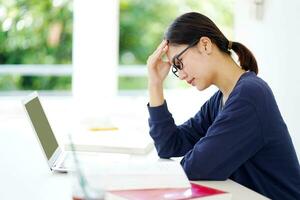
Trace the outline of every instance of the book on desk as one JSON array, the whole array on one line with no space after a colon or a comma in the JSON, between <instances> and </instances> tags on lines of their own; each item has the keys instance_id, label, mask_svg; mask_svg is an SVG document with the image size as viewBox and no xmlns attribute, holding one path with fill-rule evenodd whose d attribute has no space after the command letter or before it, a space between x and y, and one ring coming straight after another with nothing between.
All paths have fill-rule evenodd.
<instances>
[{"instance_id":1,"label":"book on desk","mask_svg":"<svg viewBox=\"0 0 300 200\"><path fill-rule=\"evenodd\" d=\"M191 182L191 188L177 188L155 189L151 189L129 190L122 190L110 191L107 195L107 200L163 200L183 200L187 199L202 200L231 200L231 194L227 192L204 186L199 185Z\"/></svg>"},{"instance_id":2,"label":"book on desk","mask_svg":"<svg viewBox=\"0 0 300 200\"><path fill-rule=\"evenodd\" d=\"M106 172L106 175L97 178L96 182L92 184L94 186L98 184L97 180L101 179L102 187L107 191L106 196L106 200L162 200L193 199L203 199L207 200L212 199L223 200L227 200L231 199L231 194L225 191L199 185L194 183L190 183L184 171L178 162L165 159L162 159L157 161L135 162L120 163L113 166L108 165L106 166L100 166L96 169Z\"/></svg>"}]
</instances>

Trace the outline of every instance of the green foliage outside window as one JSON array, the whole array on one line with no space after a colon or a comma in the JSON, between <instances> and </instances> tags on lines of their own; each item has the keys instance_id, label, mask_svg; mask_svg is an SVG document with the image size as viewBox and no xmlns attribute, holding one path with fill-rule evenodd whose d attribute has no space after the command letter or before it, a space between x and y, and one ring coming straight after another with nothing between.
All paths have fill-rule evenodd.
<instances>
[{"instance_id":1,"label":"green foliage outside window","mask_svg":"<svg viewBox=\"0 0 300 200\"><path fill-rule=\"evenodd\" d=\"M71 64L72 60L72 41L73 7L72 5L73 1L69 0L0 0L0 64ZM71 77L56 77L52 76L46 77L11 75L0 75L0 90L16 90L39 89L51 90L56 89L70 89L71 81Z\"/></svg>"},{"instance_id":2,"label":"green foliage outside window","mask_svg":"<svg viewBox=\"0 0 300 200\"><path fill-rule=\"evenodd\" d=\"M0 0L0 64L71 64L72 60L72 34L73 12L73 0ZM216 23L229 38L232 38L233 15L232 12L233 0L163 0L152 0L148 1L136 0L120 0L120 30L119 65L126 65L145 64L148 56L162 40L164 32L169 24L179 15L188 11L196 11L207 15ZM9 90L37 89L54 90L71 90L71 77L40 77L9 75L0 75L0 91ZM146 89L146 77L119 77L119 89ZM169 78L166 84L167 87L184 87L181 83L174 78Z\"/></svg>"}]
</instances>

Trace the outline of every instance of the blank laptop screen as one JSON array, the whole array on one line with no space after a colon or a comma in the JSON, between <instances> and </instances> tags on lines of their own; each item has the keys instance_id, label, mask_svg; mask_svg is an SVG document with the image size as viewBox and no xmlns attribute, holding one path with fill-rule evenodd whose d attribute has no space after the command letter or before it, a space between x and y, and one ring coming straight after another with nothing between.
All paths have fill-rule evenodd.
<instances>
[{"instance_id":1,"label":"blank laptop screen","mask_svg":"<svg viewBox=\"0 0 300 200\"><path fill-rule=\"evenodd\" d=\"M25 107L30 118L33 126L37 134L41 144L48 159L49 160L57 148L58 148L58 144L56 139L53 133L49 123L43 109L38 97L35 97L27 103L26 102Z\"/></svg>"}]
</instances>

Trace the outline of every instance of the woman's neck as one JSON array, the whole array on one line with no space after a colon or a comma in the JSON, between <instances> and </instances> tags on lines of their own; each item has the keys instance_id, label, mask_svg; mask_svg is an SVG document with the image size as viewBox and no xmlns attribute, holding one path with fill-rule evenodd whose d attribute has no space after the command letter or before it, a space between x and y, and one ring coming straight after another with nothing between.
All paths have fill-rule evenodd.
<instances>
[{"instance_id":1,"label":"woman's neck","mask_svg":"<svg viewBox=\"0 0 300 200\"><path fill-rule=\"evenodd\" d=\"M244 70L238 65L236 63L230 56L225 55L221 57L218 63L217 71L214 78L214 84L219 88L223 95L223 104L225 104L225 103L236 84L243 73L245 73L245 70Z\"/></svg>"}]
</instances>

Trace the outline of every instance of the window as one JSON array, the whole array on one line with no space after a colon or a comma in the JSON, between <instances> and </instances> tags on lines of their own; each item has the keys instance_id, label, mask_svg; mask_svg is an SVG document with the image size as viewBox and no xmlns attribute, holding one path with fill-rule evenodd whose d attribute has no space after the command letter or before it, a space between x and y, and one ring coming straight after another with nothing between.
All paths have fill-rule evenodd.
<instances>
[{"instance_id":1,"label":"window","mask_svg":"<svg viewBox=\"0 0 300 200\"><path fill-rule=\"evenodd\" d=\"M73 0L45 0L41 1L29 0L0 0L0 40L1 44L0 51L0 91L33 90L56 90L70 91L72 87L72 69L73 21ZM233 0L215 0L209 1L189 0L185 1L175 0L167 0L163 1L157 0L148 1L132 0L119 0L119 59L118 90L133 90L146 89L147 85L147 72L145 64L148 56L162 40L163 34L167 27L176 17L185 12L192 11L197 11L205 14L212 18L228 37L232 39L233 13ZM171 76L167 79L166 86L167 88L187 86ZM107 3L103 0L102 4Z\"/></svg>"}]
</instances>

